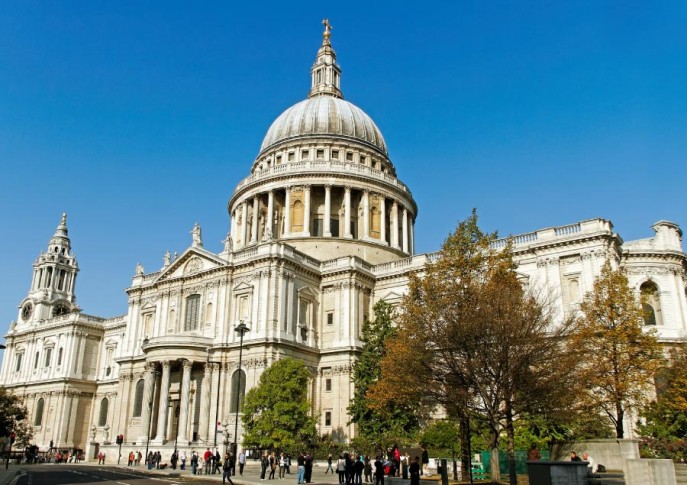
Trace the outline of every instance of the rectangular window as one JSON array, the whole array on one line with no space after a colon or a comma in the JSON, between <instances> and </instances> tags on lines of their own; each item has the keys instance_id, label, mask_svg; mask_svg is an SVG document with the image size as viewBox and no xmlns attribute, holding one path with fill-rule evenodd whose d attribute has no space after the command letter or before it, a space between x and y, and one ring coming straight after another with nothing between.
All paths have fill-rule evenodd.
<instances>
[{"instance_id":1,"label":"rectangular window","mask_svg":"<svg viewBox=\"0 0 687 485\"><path fill-rule=\"evenodd\" d=\"M334 218L330 219L330 230L333 238L334 237L339 237L339 219L332 219Z\"/></svg>"},{"instance_id":2,"label":"rectangular window","mask_svg":"<svg viewBox=\"0 0 687 485\"><path fill-rule=\"evenodd\" d=\"M309 150L302 150L301 155L301 160L307 160L309 157Z\"/></svg>"},{"instance_id":3,"label":"rectangular window","mask_svg":"<svg viewBox=\"0 0 687 485\"><path fill-rule=\"evenodd\" d=\"M45 356L44 367L49 367L51 362L52 348L48 348L47 350L46 348Z\"/></svg>"},{"instance_id":4,"label":"rectangular window","mask_svg":"<svg viewBox=\"0 0 687 485\"><path fill-rule=\"evenodd\" d=\"M349 161L353 161L353 153L351 152L347 152L346 155L346 160Z\"/></svg>"},{"instance_id":5,"label":"rectangular window","mask_svg":"<svg viewBox=\"0 0 687 485\"><path fill-rule=\"evenodd\" d=\"M332 388L332 382L331 378L327 378L326 380L325 378L325 391L327 392L331 392Z\"/></svg>"},{"instance_id":6,"label":"rectangular window","mask_svg":"<svg viewBox=\"0 0 687 485\"><path fill-rule=\"evenodd\" d=\"M19 353L17 354L16 355L16 359L15 372L19 372L21 369L22 362L23 358L23 353Z\"/></svg>"},{"instance_id":7,"label":"rectangular window","mask_svg":"<svg viewBox=\"0 0 687 485\"><path fill-rule=\"evenodd\" d=\"M281 155L277 155L276 158L276 164L278 165L282 163L282 157Z\"/></svg>"},{"instance_id":8,"label":"rectangular window","mask_svg":"<svg viewBox=\"0 0 687 485\"><path fill-rule=\"evenodd\" d=\"M199 316L199 311L200 295L190 295L186 300L186 311L184 329L185 331L194 330L198 328Z\"/></svg>"},{"instance_id":9,"label":"rectangular window","mask_svg":"<svg viewBox=\"0 0 687 485\"><path fill-rule=\"evenodd\" d=\"M330 425L331 427L332 415L331 411L326 411L325 414L325 426L329 427Z\"/></svg>"},{"instance_id":10,"label":"rectangular window","mask_svg":"<svg viewBox=\"0 0 687 485\"><path fill-rule=\"evenodd\" d=\"M328 312L326 316L326 319L327 325L333 325L334 313L332 312Z\"/></svg>"},{"instance_id":11,"label":"rectangular window","mask_svg":"<svg viewBox=\"0 0 687 485\"><path fill-rule=\"evenodd\" d=\"M337 160L339 159L339 150L332 150L331 153L331 158Z\"/></svg>"},{"instance_id":12,"label":"rectangular window","mask_svg":"<svg viewBox=\"0 0 687 485\"><path fill-rule=\"evenodd\" d=\"M324 157L324 150L322 149L318 149L316 152L316 158L319 159L323 159Z\"/></svg>"},{"instance_id":13,"label":"rectangular window","mask_svg":"<svg viewBox=\"0 0 687 485\"><path fill-rule=\"evenodd\" d=\"M313 229L311 233L311 236L319 236L319 237L323 236L323 219L313 219Z\"/></svg>"},{"instance_id":14,"label":"rectangular window","mask_svg":"<svg viewBox=\"0 0 687 485\"><path fill-rule=\"evenodd\" d=\"M294 161L295 156L294 153L295 152L289 152L287 157L288 161Z\"/></svg>"},{"instance_id":15,"label":"rectangular window","mask_svg":"<svg viewBox=\"0 0 687 485\"><path fill-rule=\"evenodd\" d=\"M35 357L34 365L34 369L37 369L39 364L39 352L36 352Z\"/></svg>"}]
</instances>

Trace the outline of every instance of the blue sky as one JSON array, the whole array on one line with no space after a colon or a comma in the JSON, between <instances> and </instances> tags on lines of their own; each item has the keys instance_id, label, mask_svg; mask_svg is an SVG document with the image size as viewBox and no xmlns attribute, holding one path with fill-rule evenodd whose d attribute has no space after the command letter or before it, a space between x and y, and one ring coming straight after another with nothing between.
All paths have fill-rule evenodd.
<instances>
[{"instance_id":1,"label":"blue sky","mask_svg":"<svg viewBox=\"0 0 687 485\"><path fill-rule=\"evenodd\" d=\"M206 248L219 251L229 223L226 205L237 183L247 175L268 126L284 109L306 97L309 87L309 70L321 41L322 17L333 24L332 42L343 70L342 89L346 98L368 112L383 132L400 179L410 186L420 210L415 232L418 252L436 251L447 234L476 206L484 228L508 235L595 217L609 218L625 240L652 236L651 224L663 218L687 226L685 195L687 135L687 2L504 2L466 1L410 3L390 2L177 2L5 1L0 18L0 214L2 220L0 290L0 328L5 332L28 288L34 259L45 249L63 211L68 212L70 235L81 269L77 283L78 304L89 314L112 316L126 313L126 289L138 261L150 272L160 268L165 250L182 252L191 242L189 232L196 221L201 224Z\"/></svg>"}]
</instances>

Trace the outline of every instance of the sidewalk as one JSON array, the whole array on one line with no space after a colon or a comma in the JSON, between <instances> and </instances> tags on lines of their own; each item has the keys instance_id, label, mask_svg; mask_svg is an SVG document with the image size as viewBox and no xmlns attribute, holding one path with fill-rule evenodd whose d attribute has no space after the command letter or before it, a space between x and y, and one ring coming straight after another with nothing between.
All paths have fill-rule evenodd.
<instances>
[{"instance_id":1,"label":"sidewalk","mask_svg":"<svg viewBox=\"0 0 687 485\"><path fill-rule=\"evenodd\" d=\"M16 468L16 464L14 467L11 464L6 471L4 460L0 464L0 485L6 485L10 483L14 477L18 474L20 470Z\"/></svg>"},{"instance_id":2,"label":"sidewalk","mask_svg":"<svg viewBox=\"0 0 687 485\"><path fill-rule=\"evenodd\" d=\"M243 477L240 475L232 476L232 481L237 485L267 485L271 483L278 485L297 484L297 465L291 466L291 474L286 475L283 479L278 479L278 469L275 473L275 479L271 480L260 480L260 464L251 460L245 465ZM163 469L155 469L149 470L143 465L131 467L124 465L105 465L108 466L117 466L118 468L134 470L153 475L194 477L210 480L222 481L222 474L198 475L191 475L190 466L185 470L167 468ZM326 461L317 462L313 467L311 484L315 484L338 485L338 474L329 473L325 474L327 468ZM98 466L97 464L89 463L83 463L87 466ZM265 477L269 476L269 470ZM0 485L4 485L1 481Z\"/></svg>"}]
</instances>

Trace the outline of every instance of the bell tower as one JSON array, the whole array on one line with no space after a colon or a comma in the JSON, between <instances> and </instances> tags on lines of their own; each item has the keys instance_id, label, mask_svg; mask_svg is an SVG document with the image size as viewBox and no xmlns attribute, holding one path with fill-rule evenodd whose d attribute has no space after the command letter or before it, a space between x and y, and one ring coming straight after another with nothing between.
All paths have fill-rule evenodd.
<instances>
[{"instance_id":1,"label":"bell tower","mask_svg":"<svg viewBox=\"0 0 687 485\"><path fill-rule=\"evenodd\" d=\"M40 254L33 265L34 270L31 286L27 296L20 305L18 322L23 323L36 322L69 313L79 309L76 304L75 287L76 277L79 270L76 258L72 251L67 226L67 214L62 214L61 220L49 242L47 251Z\"/></svg>"}]
</instances>

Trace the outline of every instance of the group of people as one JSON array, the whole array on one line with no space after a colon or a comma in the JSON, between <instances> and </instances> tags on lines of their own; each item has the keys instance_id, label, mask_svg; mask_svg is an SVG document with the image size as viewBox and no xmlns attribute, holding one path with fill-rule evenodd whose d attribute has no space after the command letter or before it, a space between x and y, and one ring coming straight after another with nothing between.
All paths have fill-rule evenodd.
<instances>
[{"instance_id":1,"label":"group of people","mask_svg":"<svg viewBox=\"0 0 687 485\"><path fill-rule=\"evenodd\" d=\"M336 465L340 485L362 485L364 476L364 483L373 483L377 485L384 485L384 476L401 476L405 479L411 478L411 485L418 485L422 470L420 456L415 456L412 461L408 453L402 456L398 447L394 446L387 451L386 456L380 452L373 461L369 455L343 453L339 458ZM330 472L334 473L332 455L330 454L327 460L328 465L325 474Z\"/></svg>"},{"instance_id":2,"label":"group of people","mask_svg":"<svg viewBox=\"0 0 687 485\"><path fill-rule=\"evenodd\" d=\"M290 454L284 452L280 453L273 452L269 453L265 450L260 459L261 471L260 476L260 480L268 480L275 479L275 475L278 471L278 478L283 479L288 474L290 474L291 464L291 459ZM298 461L299 469L300 470L301 462L302 460L305 467L305 458L301 459L301 454ZM310 463L310 471L312 468L312 457L308 454ZM299 477L299 483L311 483L309 482L301 482Z\"/></svg>"},{"instance_id":3,"label":"group of people","mask_svg":"<svg viewBox=\"0 0 687 485\"><path fill-rule=\"evenodd\" d=\"M588 463L589 474L596 473L599 471L599 465L595 464L594 459L590 456L588 452L584 452L580 458L575 451L570 451L570 461L583 461Z\"/></svg>"}]
</instances>

